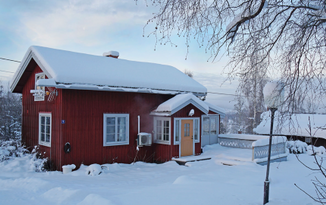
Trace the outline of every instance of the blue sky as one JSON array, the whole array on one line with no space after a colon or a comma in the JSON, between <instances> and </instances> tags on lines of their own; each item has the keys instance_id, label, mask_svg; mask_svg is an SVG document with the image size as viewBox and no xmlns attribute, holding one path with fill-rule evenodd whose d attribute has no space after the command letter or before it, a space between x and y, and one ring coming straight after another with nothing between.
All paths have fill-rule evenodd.
<instances>
[{"instance_id":1,"label":"blue sky","mask_svg":"<svg viewBox=\"0 0 326 205\"><path fill-rule=\"evenodd\" d=\"M143 30L146 23L156 9L145 5L145 0L139 0L137 4L133 1L127 0L55 0L0 0L0 57L21 60L30 45L37 45L97 55L112 50L120 51L120 58L124 59L172 65L182 71L187 70L193 72L195 80L207 87L209 92L217 92L234 94L238 82L221 84L226 80L226 75L222 73L227 60L223 59L215 62L207 62L210 56L203 48L199 48L195 42L191 43L188 56L184 38L174 38L177 47L166 45L155 45L155 36L147 37L151 30L150 26ZM15 72L19 64L12 62L0 60L0 80L6 87L13 74L2 71ZM233 108L233 96L217 95L208 94L207 101L228 110Z\"/></svg>"}]
</instances>

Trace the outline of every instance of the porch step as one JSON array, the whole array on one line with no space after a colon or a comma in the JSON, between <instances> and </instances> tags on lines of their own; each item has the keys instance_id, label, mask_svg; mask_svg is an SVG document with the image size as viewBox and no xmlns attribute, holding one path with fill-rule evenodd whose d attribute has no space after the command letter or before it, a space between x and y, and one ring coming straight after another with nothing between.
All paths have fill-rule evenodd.
<instances>
[{"instance_id":1,"label":"porch step","mask_svg":"<svg viewBox=\"0 0 326 205\"><path fill-rule=\"evenodd\" d=\"M175 160L177 164L178 163L180 165L184 165L188 162L193 162L206 160L210 160L212 158L210 157L191 156L185 156L187 157L173 158L172 159L174 162Z\"/></svg>"}]
</instances>

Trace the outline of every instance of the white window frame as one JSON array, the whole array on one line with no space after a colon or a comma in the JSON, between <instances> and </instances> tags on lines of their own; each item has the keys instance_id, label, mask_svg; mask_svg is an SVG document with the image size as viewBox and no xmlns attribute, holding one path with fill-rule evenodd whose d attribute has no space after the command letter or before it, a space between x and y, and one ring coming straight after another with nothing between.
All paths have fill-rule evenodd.
<instances>
[{"instance_id":1,"label":"white window frame","mask_svg":"<svg viewBox=\"0 0 326 205\"><path fill-rule=\"evenodd\" d=\"M219 135L220 123L220 119L218 114L210 114L206 115L202 115L202 128L201 132L203 136L210 136L210 135L215 136L216 135L216 136ZM204 122L204 118L207 117L209 118L209 129L208 134L204 134L204 126L203 128ZM216 134L215 134L212 135L211 132L212 131L211 128L211 119L213 118L217 119L216 124Z\"/></svg>"},{"instance_id":2,"label":"white window frame","mask_svg":"<svg viewBox=\"0 0 326 205\"><path fill-rule=\"evenodd\" d=\"M181 136L181 120L193 120L193 139L194 143L199 143L200 141L200 118L198 117L194 117L196 118L174 118L174 144L176 145L180 144ZM176 126L178 120L179 122L179 141L176 140L176 132L177 134ZM195 125L197 119L198 132L197 133L198 135L198 139L195 139Z\"/></svg>"},{"instance_id":3,"label":"white window frame","mask_svg":"<svg viewBox=\"0 0 326 205\"><path fill-rule=\"evenodd\" d=\"M44 146L51 147L52 131L52 114L50 113L39 113L39 144ZM41 118L44 117L50 117L50 128L49 133L50 137L49 142L46 142L46 137L45 135L45 139L43 142L41 139ZM47 134L46 131L44 132ZM44 129L46 130L46 128Z\"/></svg>"},{"instance_id":4,"label":"white window frame","mask_svg":"<svg viewBox=\"0 0 326 205\"><path fill-rule=\"evenodd\" d=\"M103 146L110 146L125 145L129 145L129 114L115 114L109 113L111 114L104 113L103 116ZM125 117L126 119L126 140L124 141L117 141L117 134L118 130L117 128L118 124L116 123L118 117ZM109 117L114 117L115 119L115 142L106 142L106 140L107 134L106 136L107 130L107 118Z\"/></svg>"},{"instance_id":5,"label":"white window frame","mask_svg":"<svg viewBox=\"0 0 326 205\"><path fill-rule=\"evenodd\" d=\"M44 93L45 91L45 87L43 86L37 86L36 83L38 79L45 79L45 73L36 73L35 76L35 90L42 90L43 92ZM45 100L44 94L43 95L39 96L41 95L34 95L34 101L44 101L44 98ZM42 78L39 77L42 76Z\"/></svg>"},{"instance_id":6,"label":"white window frame","mask_svg":"<svg viewBox=\"0 0 326 205\"><path fill-rule=\"evenodd\" d=\"M169 117L154 117L154 130L153 128L154 132L154 140L155 140L154 142L158 144L164 144L171 145L171 118ZM169 140L161 140L157 138L157 121L159 120L163 121L163 124L161 132L163 136L164 134L164 121L168 121L169 125L169 131L168 136Z\"/></svg>"}]
</instances>

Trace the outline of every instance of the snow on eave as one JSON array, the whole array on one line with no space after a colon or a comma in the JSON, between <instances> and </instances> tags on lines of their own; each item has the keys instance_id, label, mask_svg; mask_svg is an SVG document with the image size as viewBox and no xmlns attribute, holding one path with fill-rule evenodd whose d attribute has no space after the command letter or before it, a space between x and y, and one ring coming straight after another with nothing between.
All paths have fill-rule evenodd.
<instances>
[{"instance_id":1,"label":"snow on eave","mask_svg":"<svg viewBox=\"0 0 326 205\"><path fill-rule=\"evenodd\" d=\"M13 76L13 77L10 82L10 89L12 93L15 89L19 81L26 69L29 63L32 58L32 53L30 49L31 48L29 48L20 64L18 68Z\"/></svg>"},{"instance_id":2,"label":"snow on eave","mask_svg":"<svg viewBox=\"0 0 326 205\"><path fill-rule=\"evenodd\" d=\"M52 76L47 72L46 65L47 67L46 62L42 62L40 61L38 56L36 52L35 54L35 50L32 45L27 51L24 57L14 75L10 82L10 88L11 92L13 92L18 84L27 67L31 61L33 59L34 59L36 63L40 66L41 70L45 73L48 78L52 78Z\"/></svg>"},{"instance_id":3,"label":"snow on eave","mask_svg":"<svg viewBox=\"0 0 326 205\"><path fill-rule=\"evenodd\" d=\"M190 104L194 105L197 108L203 112L203 113L208 114L209 110L209 109L208 105L193 94L191 93L187 93L185 94L179 94L168 100L159 105L155 110L151 112L151 115L170 116L174 114L183 108Z\"/></svg>"},{"instance_id":4,"label":"snow on eave","mask_svg":"<svg viewBox=\"0 0 326 205\"><path fill-rule=\"evenodd\" d=\"M215 105L210 104L212 103L204 102L209 106L209 110L213 111L213 112L217 113L222 117L220 118L224 118L225 116L225 111L224 109L219 107Z\"/></svg>"}]
</instances>

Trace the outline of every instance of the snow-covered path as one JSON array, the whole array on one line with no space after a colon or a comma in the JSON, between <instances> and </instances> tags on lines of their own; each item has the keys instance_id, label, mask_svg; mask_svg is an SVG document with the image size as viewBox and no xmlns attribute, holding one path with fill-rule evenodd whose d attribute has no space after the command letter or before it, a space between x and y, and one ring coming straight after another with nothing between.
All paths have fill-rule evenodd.
<instances>
[{"instance_id":1,"label":"snow-covered path","mask_svg":"<svg viewBox=\"0 0 326 205\"><path fill-rule=\"evenodd\" d=\"M187 163L188 166L181 166L172 161L162 164L154 164L138 162L134 164L106 164L102 174L95 176L87 175L87 166L82 167L78 170L68 174L63 174L59 172L46 172L40 173L29 171L29 165L27 159L19 158L0 164L0 204L149 204L232 204L237 205L241 204L252 205L262 204L263 198L263 187L266 171L266 166L261 166L249 161L236 161L228 158L227 154L231 149L215 145L207 146L203 155L213 157L209 160ZM295 155L289 154L287 162L272 163L270 174L271 178L270 197L270 205L307 204L311 205L316 203L294 186L294 182L308 192L314 195L314 188L310 180L317 176L323 181L325 180L317 173L313 173L298 162ZM303 154L299 158L311 165L313 164L313 157ZM232 152L240 156L244 150L235 148ZM221 165L223 160L232 161L233 166Z\"/></svg>"}]
</instances>

